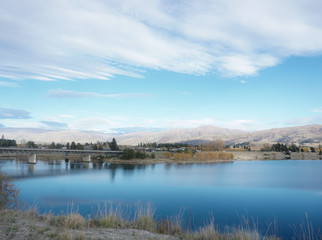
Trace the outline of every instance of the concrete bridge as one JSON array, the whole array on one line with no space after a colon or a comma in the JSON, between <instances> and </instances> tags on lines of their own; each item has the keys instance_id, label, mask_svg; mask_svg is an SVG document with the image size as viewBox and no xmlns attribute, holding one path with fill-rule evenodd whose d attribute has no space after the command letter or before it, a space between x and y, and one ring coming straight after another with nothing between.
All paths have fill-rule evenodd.
<instances>
[{"instance_id":1,"label":"concrete bridge","mask_svg":"<svg viewBox=\"0 0 322 240\"><path fill-rule=\"evenodd\" d=\"M96 150L88 150L66 149L48 149L26 148L0 148L0 153L9 154L20 153L29 155L28 163L32 163L35 164L36 162L37 154L63 154L67 156L70 155L79 155L83 156L83 161L86 162L90 162L91 160L91 156L104 155L102 156L111 157L118 157L122 155L124 151L118 151Z\"/></svg>"}]
</instances>

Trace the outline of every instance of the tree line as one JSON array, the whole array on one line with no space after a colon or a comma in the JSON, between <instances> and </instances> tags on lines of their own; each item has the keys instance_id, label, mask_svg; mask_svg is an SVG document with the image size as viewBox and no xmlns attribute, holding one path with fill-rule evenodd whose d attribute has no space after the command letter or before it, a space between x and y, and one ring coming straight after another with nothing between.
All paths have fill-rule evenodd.
<instances>
[{"instance_id":1,"label":"tree line","mask_svg":"<svg viewBox=\"0 0 322 240\"><path fill-rule=\"evenodd\" d=\"M155 143L157 142L149 143L141 143L137 145L137 147L150 148L166 148L167 150L172 149L188 148L192 149L196 149L204 151L221 151L225 149L226 147L226 142L220 139L216 139L218 140L208 141L202 144L197 145L197 144L177 143Z\"/></svg>"},{"instance_id":2,"label":"tree line","mask_svg":"<svg viewBox=\"0 0 322 240\"><path fill-rule=\"evenodd\" d=\"M84 150L86 147L95 150L100 150L109 149L113 151L116 151L120 149L114 137L111 142L105 141L107 142L99 142L99 141L93 144L94 143L87 143L83 144L79 143L71 142L71 145L69 142L64 145L59 143L55 144L53 141L48 147L50 149L60 149L65 147L66 149L79 150Z\"/></svg>"},{"instance_id":3,"label":"tree line","mask_svg":"<svg viewBox=\"0 0 322 240\"><path fill-rule=\"evenodd\" d=\"M15 140L7 139L2 139L4 138L0 139L0 147L17 147L17 144Z\"/></svg>"},{"instance_id":4,"label":"tree line","mask_svg":"<svg viewBox=\"0 0 322 240\"><path fill-rule=\"evenodd\" d=\"M57 143L53 142L49 145L39 145L37 144L33 141L29 141L19 145L21 146L19 147L34 148L39 148L39 146L44 147L50 149L61 149L63 148L75 150L84 150L86 146L87 147L94 150L98 150L109 149L113 151L116 151L120 149L115 139L114 137L111 142L105 141L107 142L99 142L99 141L93 144L94 143L87 143L83 144L74 142L74 141L70 143L68 142L65 144ZM18 147L18 145L15 140L7 139L2 138L1 140L0 138L0 147Z\"/></svg>"},{"instance_id":5,"label":"tree line","mask_svg":"<svg viewBox=\"0 0 322 240\"><path fill-rule=\"evenodd\" d=\"M316 152L316 149L313 147L303 147L295 145L294 143L288 146L287 144L279 143L278 143L270 145L271 144L263 144L261 151L268 151L283 152L287 153L294 152ZM319 145L318 149L321 156L321 147Z\"/></svg>"}]
</instances>

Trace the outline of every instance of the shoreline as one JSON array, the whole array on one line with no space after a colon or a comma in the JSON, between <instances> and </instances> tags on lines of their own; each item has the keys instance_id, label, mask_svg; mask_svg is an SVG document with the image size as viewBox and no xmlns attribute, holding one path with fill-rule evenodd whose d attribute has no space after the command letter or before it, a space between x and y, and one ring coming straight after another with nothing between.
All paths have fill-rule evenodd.
<instances>
[{"instance_id":1,"label":"shoreline","mask_svg":"<svg viewBox=\"0 0 322 240\"><path fill-rule=\"evenodd\" d=\"M111 163L116 164L139 164L143 165L160 164L200 164L223 163L229 163L237 161L259 161L282 160L322 160L322 156L315 152L294 152L289 155L285 155L283 152L253 151L226 151L226 153L230 153L234 155L234 158L230 160L222 160L218 159L212 160L199 160L195 159L189 160L180 160L168 159L163 156L164 152L158 152L156 158L137 159L125 160L113 157L114 158L104 158L103 162ZM39 155L39 160L45 161L62 160L66 158L66 156L60 155L43 155ZM17 160L22 161L26 160L26 157L22 155L0 155L0 159L13 160ZM67 156L71 162L78 162L80 157L73 156ZM94 156L91 162L98 163L102 162L101 160L97 160Z\"/></svg>"}]
</instances>

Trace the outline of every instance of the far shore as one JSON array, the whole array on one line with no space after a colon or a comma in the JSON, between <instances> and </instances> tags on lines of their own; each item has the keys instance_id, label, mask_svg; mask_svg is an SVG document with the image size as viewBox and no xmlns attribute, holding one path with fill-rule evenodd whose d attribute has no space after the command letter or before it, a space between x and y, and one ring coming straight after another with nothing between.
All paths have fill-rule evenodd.
<instances>
[{"instance_id":1,"label":"far shore","mask_svg":"<svg viewBox=\"0 0 322 240\"><path fill-rule=\"evenodd\" d=\"M107 162L119 164L169 164L173 163L184 164L189 164L194 163L198 164L219 163L225 163L237 161L256 161L279 160L322 160L322 156L317 153L305 152L299 152L291 153L290 155L286 155L282 152L277 152L247 151L228 151L226 152L234 154L234 159L230 160L210 160L204 161L196 160L179 160L167 159L161 156L158 156L154 159L149 158L145 159L140 159L124 160L115 158L106 160Z\"/></svg>"},{"instance_id":2,"label":"far shore","mask_svg":"<svg viewBox=\"0 0 322 240\"><path fill-rule=\"evenodd\" d=\"M214 160L199 160L195 159L189 160L182 160L166 159L164 156L164 152L157 152L154 159L149 158L143 159L137 159L125 160L117 158L106 158L98 160L94 156L92 159L93 162L105 162L119 164L146 164L144 165L153 164L170 164L174 163L183 164L188 164L195 163L199 164L220 163L225 163L237 161L254 161L277 160L322 160L322 156L317 152L293 152L289 154L291 155L286 155L282 152L256 151L225 151L234 155L234 159L230 160L222 160L218 159ZM39 156L39 160L47 161L58 160L65 160L66 156L60 155L47 155L41 154ZM17 156L15 155L0 155L0 159L9 159L26 160L26 156L22 155ZM69 160L72 162L78 162L81 158L78 156L67 156Z\"/></svg>"}]
</instances>

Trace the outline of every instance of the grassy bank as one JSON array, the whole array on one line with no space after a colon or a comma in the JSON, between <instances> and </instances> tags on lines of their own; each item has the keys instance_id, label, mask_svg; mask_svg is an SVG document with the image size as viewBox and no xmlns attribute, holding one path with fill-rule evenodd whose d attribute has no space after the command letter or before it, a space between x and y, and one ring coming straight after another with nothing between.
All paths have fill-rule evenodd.
<instances>
[{"instance_id":1,"label":"grassy bank","mask_svg":"<svg viewBox=\"0 0 322 240\"><path fill-rule=\"evenodd\" d=\"M179 216L169 217L165 219L156 219L153 208L148 207L140 207L135 209L135 216L124 215L120 209L110 208L99 209L97 213L94 217L84 217L79 214L77 210L73 210L64 215L55 215L50 213L44 214L38 214L37 209L31 209L23 211L6 209L0 210L0 239L12 239L16 240L37 239L72 240L97 239L145 239L150 240L155 239L171 239L175 240L179 239L196 240L228 240L232 239L247 240L274 240L281 239L275 234L276 228L275 223L270 224L264 232L260 233L257 227L257 223L252 223L249 219L244 219L242 223L236 227L225 226L222 231L218 231L213 221L195 231L191 231L191 226L183 227L183 222L190 222L190 219L183 219ZM314 230L307 215L305 220L302 225L292 227L294 235L286 239L301 240L322 240L322 235Z\"/></svg>"},{"instance_id":2,"label":"grassy bank","mask_svg":"<svg viewBox=\"0 0 322 240\"><path fill-rule=\"evenodd\" d=\"M25 211L11 210L1 210L0 229L0 239L14 239L18 240L27 239L57 239L65 240L98 239L175 239L206 240L218 239L222 240L235 239L253 240L266 239L280 239L276 236L272 235L264 235L259 234L256 228L250 227L246 225L233 228L226 227L224 232L219 232L216 228L213 222L193 232L188 229L185 230L182 226L182 219L175 217L156 220L154 216L154 211L150 208L138 208L135 217L125 216L114 210L100 211L98 215L94 217L83 217L76 211L71 212L66 215L40 214L34 209Z\"/></svg>"}]
</instances>

